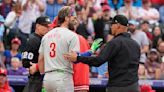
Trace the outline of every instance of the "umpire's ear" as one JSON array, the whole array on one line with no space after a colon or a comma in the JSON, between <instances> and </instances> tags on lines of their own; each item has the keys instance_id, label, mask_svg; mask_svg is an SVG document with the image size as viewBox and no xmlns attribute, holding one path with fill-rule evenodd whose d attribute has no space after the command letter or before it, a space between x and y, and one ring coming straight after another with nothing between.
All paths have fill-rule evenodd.
<instances>
[{"instance_id":1,"label":"umpire's ear","mask_svg":"<svg viewBox=\"0 0 164 92\"><path fill-rule=\"evenodd\" d=\"M38 24L34 25L37 27L40 25Z\"/></svg>"},{"instance_id":2,"label":"umpire's ear","mask_svg":"<svg viewBox=\"0 0 164 92\"><path fill-rule=\"evenodd\" d=\"M36 24L35 26L35 30L37 30L38 29L40 24Z\"/></svg>"}]
</instances>

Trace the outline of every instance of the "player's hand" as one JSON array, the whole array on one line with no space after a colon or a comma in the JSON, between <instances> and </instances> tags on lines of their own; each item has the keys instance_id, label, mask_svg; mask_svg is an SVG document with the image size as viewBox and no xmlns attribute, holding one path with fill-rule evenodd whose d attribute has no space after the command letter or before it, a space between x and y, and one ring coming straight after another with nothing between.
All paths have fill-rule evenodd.
<instances>
[{"instance_id":1,"label":"player's hand","mask_svg":"<svg viewBox=\"0 0 164 92\"><path fill-rule=\"evenodd\" d=\"M36 68L36 64L31 62L30 63L31 65L29 69L30 74L32 74L32 75L38 71Z\"/></svg>"},{"instance_id":2,"label":"player's hand","mask_svg":"<svg viewBox=\"0 0 164 92\"><path fill-rule=\"evenodd\" d=\"M79 55L75 52L71 51L71 52L63 54L65 60L67 60L71 62L76 62L77 60L77 56Z\"/></svg>"},{"instance_id":3,"label":"player's hand","mask_svg":"<svg viewBox=\"0 0 164 92\"><path fill-rule=\"evenodd\" d=\"M93 42L91 47L91 51L94 52L103 44L103 39L101 38L97 38L99 39L94 40L94 42Z\"/></svg>"}]
</instances>

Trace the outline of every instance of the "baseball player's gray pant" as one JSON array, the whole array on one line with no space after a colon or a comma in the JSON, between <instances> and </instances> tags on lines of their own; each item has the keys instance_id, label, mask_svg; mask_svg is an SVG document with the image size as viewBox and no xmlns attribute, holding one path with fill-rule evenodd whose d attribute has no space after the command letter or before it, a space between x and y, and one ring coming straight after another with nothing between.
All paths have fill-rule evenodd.
<instances>
[{"instance_id":1,"label":"baseball player's gray pant","mask_svg":"<svg viewBox=\"0 0 164 92\"><path fill-rule=\"evenodd\" d=\"M45 74L43 82L43 86L45 87L46 91L47 92L74 92L74 87L72 74L71 73L61 72L53 71L55 72L50 72Z\"/></svg>"}]
</instances>

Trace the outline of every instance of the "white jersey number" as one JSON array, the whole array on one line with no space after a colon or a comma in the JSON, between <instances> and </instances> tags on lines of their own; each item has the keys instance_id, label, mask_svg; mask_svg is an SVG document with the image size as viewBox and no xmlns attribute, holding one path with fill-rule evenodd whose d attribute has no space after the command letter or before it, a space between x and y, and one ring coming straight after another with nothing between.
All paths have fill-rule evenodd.
<instances>
[{"instance_id":1,"label":"white jersey number","mask_svg":"<svg viewBox=\"0 0 164 92\"><path fill-rule=\"evenodd\" d=\"M23 52L22 54L22 58L25 59L27 59L32 60L34 56L34 54L30 52Z\"/></svg>"}]
</instances>

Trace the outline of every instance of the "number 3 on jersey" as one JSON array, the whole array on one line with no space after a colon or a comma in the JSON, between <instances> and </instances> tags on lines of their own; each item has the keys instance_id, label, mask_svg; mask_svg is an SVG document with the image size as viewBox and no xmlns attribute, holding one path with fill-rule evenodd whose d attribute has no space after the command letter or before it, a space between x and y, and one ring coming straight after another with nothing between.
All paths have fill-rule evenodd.
<instances>
[{"instance_id":1,"label":"number 3 on jersey","mask_svg":"<svg viewBox=\"0 0 164 92\"><path fill-rule=\"evenodd\" d=\"M49 54L51 58L54 58L56 55L56 50L55 52L56 46L56 44L54 43L50 43L50 48L51 50Z\"/></svg>"}]
</instances>

